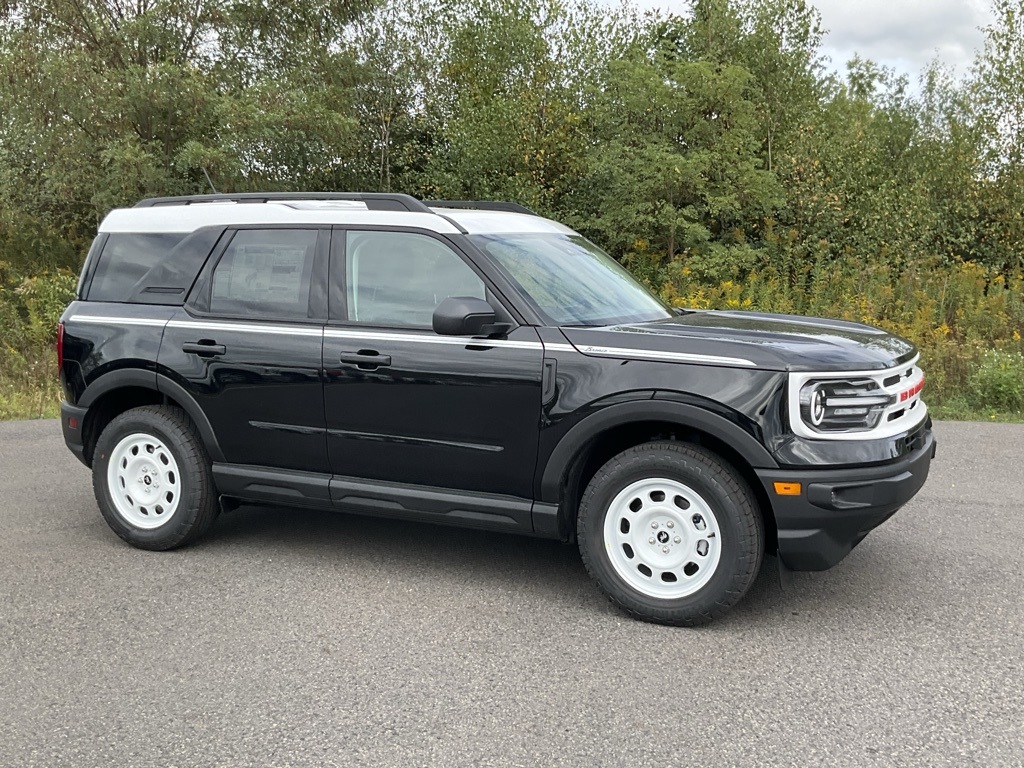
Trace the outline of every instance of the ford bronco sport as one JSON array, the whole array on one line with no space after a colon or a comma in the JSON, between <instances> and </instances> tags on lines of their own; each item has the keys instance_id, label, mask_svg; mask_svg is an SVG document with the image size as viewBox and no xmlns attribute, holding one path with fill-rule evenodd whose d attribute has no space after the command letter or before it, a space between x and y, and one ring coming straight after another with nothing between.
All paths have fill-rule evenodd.
<instances>
[{"instance_id":1,"label":"ford bronco sport","mask_svg":"<svg viewBox=\"0 0 1024 768\"><path fill-rule=\"evenodd\" d=\"M149 199L106 216L84 264L77 295L61 318L59 345L63 432L67 445L91 469L98 507L115 534L136 547L163 551L198 540L222 510L244 503L318 507L576 541L591 577L614 602L638 618L675 625L705 622L733 606L751 586L767 551L791 569L829 569L914 495L925 481L935 446L914 345L875 328L848 322L755 313L669 309L592 243L567 227L509 203L419 200L402 194L220 194Z\"/></svg>"}]
</instances>

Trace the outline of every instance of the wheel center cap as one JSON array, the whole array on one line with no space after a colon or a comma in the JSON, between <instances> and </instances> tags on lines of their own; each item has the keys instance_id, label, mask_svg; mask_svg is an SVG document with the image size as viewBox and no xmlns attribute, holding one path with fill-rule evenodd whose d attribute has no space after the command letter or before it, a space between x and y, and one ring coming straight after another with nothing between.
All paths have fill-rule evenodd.
<instances>
[{"instance_id":1,"label":"wheel center cap","mask_svg":"<svg viewBox=\"0 0 1024 768\"><path fill-rule=\"evenodd\" d=\"M146 475L143 479L144 484L148 486L152 484L152 480L150 476Z\"/></svg>"},{"instance_id":2,"label":"wheel center cap","mask_svg":"<svg viewBox=\"0 0 1024 768\"><path fill-rule=\"evenodd\" d=\"M658 532L657 537L658 542L664 544L668 542L670 537L666 531L663 530Z\"/></svg>"}]
</instances>

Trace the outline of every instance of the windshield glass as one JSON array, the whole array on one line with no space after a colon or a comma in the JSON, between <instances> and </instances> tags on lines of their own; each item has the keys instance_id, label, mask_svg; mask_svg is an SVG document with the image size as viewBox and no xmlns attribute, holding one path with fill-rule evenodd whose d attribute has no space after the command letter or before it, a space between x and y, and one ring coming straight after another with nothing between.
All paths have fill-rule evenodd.
<instances>
[{"instance_id":1,"label":"windshield glass","mask_svg":"<svg viewBox=\"0 0 1024 768\"><path fill-rule=\"evenodd\" d=\"M613 259L583 237L558 234L499 234L495 235L474 235L470 238L497 262L531 302L546 323L553 325L599 326L668 318L673 315L665 306Z\"/></svg>"}]
</instances>

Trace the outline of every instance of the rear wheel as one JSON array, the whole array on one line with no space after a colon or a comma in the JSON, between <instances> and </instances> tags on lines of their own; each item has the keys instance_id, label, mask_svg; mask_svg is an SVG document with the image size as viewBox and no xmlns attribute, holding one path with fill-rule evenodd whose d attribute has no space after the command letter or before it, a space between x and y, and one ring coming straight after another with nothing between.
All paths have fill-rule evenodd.
<instances>
[{"instance_id":1,"label":"rear wheel","mask_svg":"<svg viewBox=\"0 0 1024 768\"><path fill-rule=\"evenodd\" d=\"M129 410L113 419L102 432L96 446L93 462L93 487L100 510L111 529L127 542L137 547L154 550L171 549L194 541L208 530L216 516L217 506L208 457L186 414L179 409L165 406L147 406Z\"/></svg>"},{"instance_id":2,"label":"rear wheel","mask_svg":"<svg viewBox=\"0 0 1024 768\"><path fill-rule=\"evenodd\" d=\"M763 555L763 524L750 490L741 477L717 455L699 446L673 442L655 442L633 447L610 460L594 475L582 499L577 520L578 539L583 560L598 585L616 603L639 618L660 623L690 625L707 622L727 610L744 596L756 577Z\"/></svg>"}]
</instances>

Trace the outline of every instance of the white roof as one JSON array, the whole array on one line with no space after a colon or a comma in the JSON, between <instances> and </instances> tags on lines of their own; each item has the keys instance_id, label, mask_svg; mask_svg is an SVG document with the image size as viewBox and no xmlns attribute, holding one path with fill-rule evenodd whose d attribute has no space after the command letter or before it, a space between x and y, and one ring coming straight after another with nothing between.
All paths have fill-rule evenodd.
<instances>
[{"instance_id":1,"label":"white roof","mask_svg":"<svg viewBox=\"0 0 1024 768\"><path fill-rule=\"evenodd\" d=\"M556 233L574 235L578 233L557 221L534 215L510 212L463 209L431 208L439 213L450 218L459 224L471 234L506 233Z\"/></svg>"},{"instance_id":2,"label":"white roof","mask_svg":"<svg viewBox=\"0 0 1024 768\"><path fill-rule=\"evenodd\" d=\"M433 208L439 215L421 212L369 210L361 202L339 201L289 201L258 203L239 203L228 201L194 203L189 205L163 205L151 207L116 209L109 213L98 228L101 233L135 233L190 232L205 226L244 225L252 224L369 225L414 227L442 234L456 234L460 231L453 221L472 234L548 233L577 234L572 230L557 222L537 216L512 212Z\"/></svg>"}]
</instances>

